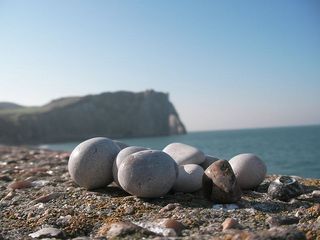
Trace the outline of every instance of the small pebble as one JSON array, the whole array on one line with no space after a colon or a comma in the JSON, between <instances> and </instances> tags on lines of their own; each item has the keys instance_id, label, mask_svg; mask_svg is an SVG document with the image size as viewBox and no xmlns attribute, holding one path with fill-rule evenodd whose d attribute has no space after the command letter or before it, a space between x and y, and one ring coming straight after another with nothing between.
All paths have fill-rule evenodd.
<instances>
[{"instance_id":1,"label":"small pebble","mask_svg":"<svg viewBox=\"0 0 320 240\"><path fill-rule=\"evenodd\" d=\"M188 192L194 192L200 190L202 187L202 179L204 172L203 168L198 165L194 164L185 164L187 165L183 165L179 166L178 170L179 170L178 176L173 186L173 190L177 192L183 192L187 193Z\"/></svg>"},{"instance_id":2,"label":"small pebble","mask_svg":"<svg viewBox=\"0 0 320 240\"><path fill-rule=\"evenodd\" d=\"M159 212L162 212L160 213L170 211L174 209L180 205L176 203L171 203L169 204L168 204L164 207L162 209L161 208Z\"/></svg>"},{"instance_id":3,"label":"small pebble","mask_svg":"<svg viewBox=\"0 0 320 240\"><path fill-rule=\"evenodd\" d=\"M164 220L160 221L160 226L164 227L165 228L169 228L174 230L176 234L177 235L181 235L182 230L186 229L185 228L185 226L180 222L174 219L168 218L166 219L162 219Z\"/></svg>"},{"instance_id":4,"label":"small pebble","mask_svg":"<svg viewBox=\"0 0 320 240\"><path fill-rule=\"evenodd\" d=\"M0 180L3 181L8 182L12 181L12 178L11 177L7 175L1 174L0 176Z\"/></svg>"},{"instance_id":5,"label":"small pebble","mask_svg":"<svg viewBox=\"0 0 320 240\"><path fill-rule=\"evenodd\" d=\"M27 180L23 180L21 181L17 181L12 183L8 185L8 188L15 190L16 189L20 189L29 188L34 186L32 182Z\"/></svg>"},{"instance_id":6,"label":"small pebble","mask_svg":"<svg viewBox=\"0 0 320 240\"><path fill-rule=\"evenodd\" d=\"M268 190L268 194L271 198L276 199L287 202L291 199L299 196L304 193L303 187L302 187L296 179L289 176L282 176L277 178L277 179L270 183Z\"/></svg>"},{"instance_id":7,"label":"small pebble","mask_svg":"<svg viewBox=\"0 0 320 240\"><path fill-rule=\"evenodd\" d=\"M49 238L54 237L58 238L63 236L64 235L62 230L55 228L49 227L47 228L43 228L33 233L32 233L28 235L32 238L44 238L48 237Z\"/></svg>"},{"instance_id":8,"label":"small pebble","mask_svg":"<svg viewBox=\"0 0 320 240\"><path fill-rule=\"evenodd\" d=\"M108 238L112 238L124 236L126 235L135 233L143 229L139 226L130 222L116 222L118 223L113 223L109 226L109 230L107 231L106 235ZM105 234L100 234L102 233L100 229L100 233L99 236L103 236Z\"/></svg>"},{"instance_id":9,"label":"small pebble","mask_svg":"<svg viewBox=\"0 0 320 240\"><path fill-rule=\"evenodd\" d=\"M229 211L227 212L232 211L233 211L240 208L239 207L237 204L214 204L212 207L213 209L218 210Z\"/></svg>"},{"instance_id":10,"label":"small pebble","mask_svg":"<svg viewBox=\"0 0 320 240\"><path fill-rule=\"evenodd\" d=\"M223 231L230 229L241 229L243 228L236 219L232 218L227 218L222 224Z\"/></svg>"},{"instance_id":11,"label":"small pebble","mask_svg":"<svg viewBox=\"0 0 320 240\"><path fill-rule=\"evenodd\" d=\"M204 173L203 178L203 192L205 197L212 201L216 203L234 203L240 200L242 194L239 186L237 183L237 181L232 169L228 161L224 160L218 160L209 166Z\"/></svg>"},{"instance_id":12,"label":"small pebble","mask_svg":"<svg viewBox=\"0 0 320 240\"><path fill-rule=\"evenodd\" d=\"M271 227L279 226L284 225L290 225L299 223L300 218L293 216L271 216L266 219L266 223Z\"/></svg>"},{"instance_id":13,"label":"small pebble","mask_svg":"<svg viewBox=\"0 0 320 240\"><path fill-rule=\"evenodd\" d=\"M32 201L32 203L45 203L57 198L61 196L62 195L64 194L61 192L56 192L54 193L48 194L40 197Z\"/></svg>"},{"instance_id":14,"label":"small pebble","mask_svg":"<svg viewBox=\"0 0 320 240\"><path fill-rule=\"evenodd\" d=\"M320 198L320 190L314 190L312 193L312 197L316 198Z\"/></svg>"},{"instance_id":15,"label":"small pebble","mask_svg":"<svg viewBox=\"0 0 320 240\"><path fill-rule=\"evenodd\" d=\"M168 154L175 160L178 165L193 164L200 164L204 162L205 160L205 156L203 152L196 148L192 146L186 144L180 143L171 143L164 148L163 151L164 152Z\"/></svg>"},{"instance_id":16,"label":"small pebble","mask_svg":"<svg viewBox=\"0 0 320 240\"><path fill-rule=\"evenodd\" d=\"M263 161L257 156L251 153L246 153L244 154L240 154L235 156L229 160L229 162L232 168L237 179L237 181L241 189L250 189L254 188L258 186L262 183L265 178L267 170L267 168Z\"/></svg>"}]
</instances>

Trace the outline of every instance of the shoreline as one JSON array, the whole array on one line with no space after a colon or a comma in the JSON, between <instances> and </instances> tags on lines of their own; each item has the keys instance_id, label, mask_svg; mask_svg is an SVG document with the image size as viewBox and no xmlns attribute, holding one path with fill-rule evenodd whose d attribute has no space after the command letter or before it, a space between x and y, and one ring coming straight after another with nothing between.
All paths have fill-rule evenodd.
<instances>
[{"instance_id":1,"label":"shoreline","mask_svg":"<svg viewBox=\"0 0 320 240\"><path fill-rule=\"evenodd\" d=\"M306 193L288 202L283 202L269 199L266 190L270 182L275 179L276 175L268 176L262 184L254 191L245 191L241 200L235 204L221 205L215 204L203 198L201 191L194 193L169 193L165 197L156 199L142 199L129 195L114 185L93 191L89 191L79 187L71 180L67 170L68 152L22 146L17 147L0 145L0 239L32 239L32 234L43 228L50 227L59 230L58 239L71 239L79 237L83 239L104 239L108 236L114 223L129 222L136 226L132 231L122 232L121 239L139 239L143 237L147 239L183 239L237 239L268 239L272 236L277 236L281 239L287 239L290 235L294 239L313 239L320 238L320 196L316 196L313 191L320 190L320 179L311 179L299 178L298 180L305 188ZM172 219L184 225L183 230L169 233L173 235L166 236L165 228L159 223L161 219ZM242 228L222 231L222 223L228 218L235 218ZM12 190L12 182L21 181L20 187Z\"/></svg>"}]
</instances>

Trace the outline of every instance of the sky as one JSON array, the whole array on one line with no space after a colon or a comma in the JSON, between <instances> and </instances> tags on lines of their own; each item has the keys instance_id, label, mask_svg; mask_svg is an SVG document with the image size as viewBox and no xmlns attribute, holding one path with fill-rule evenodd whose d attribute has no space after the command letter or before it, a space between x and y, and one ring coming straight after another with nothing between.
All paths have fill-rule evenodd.
<instances>
[{"instance_id":1,"label":"sky","mask_svg":"<svg viewBox=\"0 0 320 240\"><path fill-rule=\"evenodd\" d=\"M8 101L26 105L42 105L56 98L67 96L78 96L118 90L143 91L147 89L168 92L182 120L189 131L320 124L320 1L314 0L226 1L204 0L200 1L178 0L151 1L147 0L120 1L116 0L104 1L58 0L34 1L0 0L0 101Z\"/></svg>"}]
</instances>

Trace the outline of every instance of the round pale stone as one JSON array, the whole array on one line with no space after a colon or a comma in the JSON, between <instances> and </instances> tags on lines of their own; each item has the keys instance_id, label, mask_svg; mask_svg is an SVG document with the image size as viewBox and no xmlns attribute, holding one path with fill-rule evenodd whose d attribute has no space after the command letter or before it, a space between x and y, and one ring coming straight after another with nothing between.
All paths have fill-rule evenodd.
<instances>
[{"instance_id":1,"label":"round pale stone","mask_svg":"<svg viewBox=\"0 0 320 240\"><path fill-rule=\"evenodd\" d=\"M119 185L118 176L118 168L123 160L130 155L137 152L145 150L148 150L148 148L136 146L131 146L123 149L119 152L116 158L116 159L113 164L113 177L116 184Z\"/></svg>"},{"instance_id":2,"label":"round pale stone","mask_svg":"<svg viewBox=\"0 0 320 240\"><path fill-rule=\"evenodd\" d=\"M251 189L256 187L260 185L260 184L265 178L267 170L267 168L263 161L257 156L251 153L243 153L245 154L240 154L235 156L231 159L229 161L230 165L231 165L236 177L241 189Z\"/></svg>"},{"instance_id":3,"label":"round pale stone","mask_svg":"<svg viewBox=\"0 0 320 240\"><path fill-rule=\"evenodd\" d=\"M163 151L164 152L168 154L175 160L178 165L193 164L200 164L204 162L205 160L205 156L203 152L196 148L192 146L186 144L180 143L171 143L164 148Z\"/></svg>"},{"instance_id":4,"label":"round pale stone","mask_svg":"<svg viewBox=\"0 0 320 240\"><path fill-rule=\"evenodd\" d=\"M113 163L120 149L111 139L100 137L89 139L79 144L72 152L69 159L68 166L68 170L70 174L72 179L79 185L88 189L93 189L101 187L105 187L113 181L112 170Z\"/></svg>"},{"instance_id":5,"label":"round pale stone","mask_svg":"<svg viewBox=\"0 0 320 240\"><path fill-rule=\"evenodd\" d=\"M133 195L140 197L152 198L164 196L172 187L177 177L177 166L174 160L167 154L161 151L153 150L144 150L132 154L127 157L123 160L119 166L118 171L118 180L120 185L124 190Z\"/></svg>"},{"instance_id":6,"label":"round pale stone","mask_svg":"<svg viewBox=\"0 0 320 240\"><path fill-rule=\"evenodd\" d=\"M179 172L178 177L174 184L173 189L174 191L179 192L194 192L201 189L202 187L202 179L204 172L204 170L199 165L193 164L185 164L187 165L182 165L178 167Z\"/></svg>"},{"instance_id":7,"label":"round pale stone","mask_svg":"<svg viewBox=\"0 0 320 240\"><path fill-rule=\"evenodd\" d=\"M205 157L205 161L199 165L205 170L213 163L214 163L214 162L219 160L220 159L213 156L209 155L206 155Z\"/></svg>"}]
</instances>

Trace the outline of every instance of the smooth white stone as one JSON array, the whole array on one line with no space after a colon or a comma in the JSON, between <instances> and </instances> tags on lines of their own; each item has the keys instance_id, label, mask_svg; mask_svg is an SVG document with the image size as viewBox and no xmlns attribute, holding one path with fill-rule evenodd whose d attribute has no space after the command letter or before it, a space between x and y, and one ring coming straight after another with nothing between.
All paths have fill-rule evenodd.
<instances>
[{"instance_id":1,"label":"smooth white stone","mask_svg":"<svg viewBox=\"0 0 320 240\"><path fill-rule=\"evenodd\" d=\"M172 187L177 177L178 173L177 165L173 159L167 154L161 151L153 150L144 150L132 154L127 157L123 160L119 166L118 171L118 180L120 185L124 190L133 195L140 197L152 198L164 196Z\"/></svg>"},{"instance_id":2,"label":"smooth white stone","mask_svg":"<svg viewBox=\"0 0 320 240\"><path fill-rule=\"evenodd\" d=\"M206 155L205 157L205 161L199 165L205 170L213 163L218 160L220 159L210 155Z\"/></svg>"},{"instance_id":3,"label":"smooth white stone","mask_svg":"<svg viewBox=\"0 0 320 240\"><path fill-rule=\"evenodd\" d=\"M258 186L262 183L265 178L267 170L267 168L263 161L257 156L251 153L244 153L246 154L241 154L237 155L231 159L230 158L229 162L234 172L237 179L237 181L241 189L250 189L254 188Z\"/></svg>"},{"instance_id":4,"label":"smooth white stone","mask_svg":"<svg viewBox=\"0 0 320 240\"><path fill-rule=\"evenodd\" d=\"M118 174L118 168L123 160L130 155L137 152L145 150L148 150L148 148L136 146L132 146L125 148L120 151L117 156L116 159L113 164L113 177L115 182L119 187Z\"/></svg>"},{"instance_id":5,"label":"smooth white stone","mask_svg":"<svg viewBox=\"0 0 320 240\"><path fill-rule=\"evenodd\" d=\"M205 160L205 156L203 152L196 148L192 146L186 144L180 143L171 143L164 148L163 151L164 152L168 154L175 160L178 165L193 164L200 164L204 162Z\"/></svg>"},{"instance_id":6,"label":"smooth white stone","mask_svg":"<svg viewBox=\"0 0 320 240\"><path fill-rule=\"evenodd\" d=\"M68 166L68 170L70 174L72 179L80 186L84 187L88 189L93 189L101 187L105 187L113 181L112 169L113 163L120 149L111 139L101 137L97 137L85 141L79 144L72 152L69 159Z\"/></svg>"},{"instance_id":7,"label":"smooth white stone","mask_svg":"<svg viewBox=\"0 0 320 240\"><path fill-rule=\"evenodd\" d=\"M174 184L173 189L174 191L179 192L194 192L201 189L202 187L202 179L204 172L203 168L196 164L187 164L185 165L179 166L178 170L179 170L178 178L177 179Z\"/></svg>"}]
</instances>

